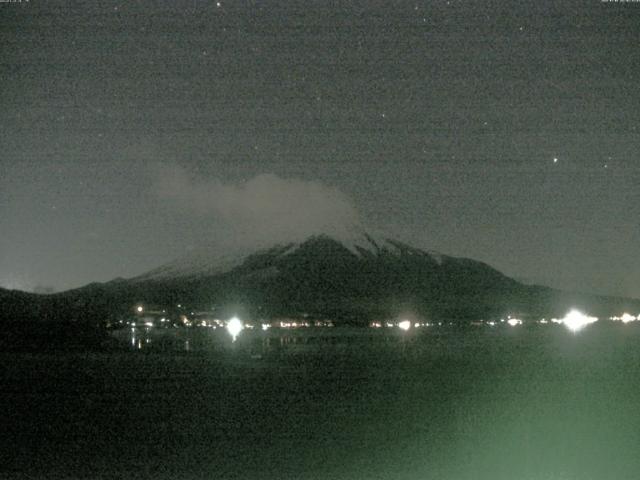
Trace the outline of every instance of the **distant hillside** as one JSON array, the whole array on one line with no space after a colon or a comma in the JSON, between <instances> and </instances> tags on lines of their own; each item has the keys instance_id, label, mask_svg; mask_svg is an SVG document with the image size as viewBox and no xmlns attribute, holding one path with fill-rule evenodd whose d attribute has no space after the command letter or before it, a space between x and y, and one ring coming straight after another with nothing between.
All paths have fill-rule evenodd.
<instances>
[{"instance_id":1,"label":"distant hillside","mask_svg":"<svg viewBox=\"0 0 640 480\"><path fill-rule=\"evenodd\" d=\"M19 351L76 350L101 349L110 342L103 328L101 319L112 316L108 309L97 310L94 317L86 316L70 302L65 295L40 295L12 290L0 289L0 324L3 332L0 338L0 351Z\"/></svg>"}]
</instances>

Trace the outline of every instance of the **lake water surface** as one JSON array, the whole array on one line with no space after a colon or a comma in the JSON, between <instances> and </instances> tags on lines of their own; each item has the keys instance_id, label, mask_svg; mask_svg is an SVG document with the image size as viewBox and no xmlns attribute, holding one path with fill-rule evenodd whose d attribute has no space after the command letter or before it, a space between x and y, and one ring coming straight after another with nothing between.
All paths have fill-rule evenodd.
<instances>
[{"instance_id":1,"label":"lake water surface","mask_svg":"<svg viewBox=\"0 0 640 480\"><path fill-rule=\"evenodd\" d=\"M425 331L404 336L335 329L331 334L293 334L324 339L291 339L291 333L270 332L272 342L256 332L232 344L224 332L189 332L123 331L116 335L127 348L109 353L1 354L0 478L293 479L636 479L640 470L640 329L633 325L593 325L575 335L560 327Z\"/></svg>"}]
</instances>

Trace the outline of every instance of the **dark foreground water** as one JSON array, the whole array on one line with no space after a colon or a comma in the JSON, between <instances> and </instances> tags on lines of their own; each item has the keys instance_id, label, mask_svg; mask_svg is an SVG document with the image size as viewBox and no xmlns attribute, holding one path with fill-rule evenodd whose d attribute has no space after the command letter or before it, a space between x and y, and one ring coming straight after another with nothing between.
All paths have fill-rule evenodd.
<instances>
[{"instance_id":1,"label":"dark foreground water","mask_svg":"<svg viewBox=\"0 0 640 480\"><path fill-rule=\"evenodd\" d=\"M0 478L281 479L581 479L638 479L640 474L640 330L636 325L592 326L575 335L555 326L542 329L521 328L415 334L406 341L399 338L320 342L316 345L275 349L256 359L255 349L225 345L223 337L213 341L187 337L172 341L155 337L148 342L162 348L133 348L129 351L99 354L0 354ZM180 349L188 339L200 348Z\"/></svg>"}]
</instances>

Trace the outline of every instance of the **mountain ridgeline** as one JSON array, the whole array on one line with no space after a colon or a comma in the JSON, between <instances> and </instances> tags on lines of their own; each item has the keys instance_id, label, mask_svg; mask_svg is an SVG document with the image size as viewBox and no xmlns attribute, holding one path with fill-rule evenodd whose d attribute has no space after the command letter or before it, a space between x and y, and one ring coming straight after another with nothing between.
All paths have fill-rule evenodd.
<instances>
[{"instance_id":1,"label":"mountain ridgeline","mask_svg":"<svg viewBox=\"0 0 640 480\"><path fill-rule=\"evenodd\" d=\"M19 292L0 292L3 319L40 321L103 322L116 320L130 314L137 303L161 306L171 313L177 304L187 305L190 310L212 310L222 318L226 315L239 314L247 318L264 319L302 316L352 324L366 324L372 320L394 319L402 315L433 321L465 322L514 315L533 318L563 316L569 308L581 308L593 315L604 316L618 314L624 310L640 311L640 300L569 293L541 286L524 285L481 262L424 251L390 239L377 240L366 234L351 243L322 235L312 237L300 243L281 245L233 259L215 260L221 258L213 252L179 260L132 279L120 279L51 295L36 295Z\"/></svg>"}]
</instances>

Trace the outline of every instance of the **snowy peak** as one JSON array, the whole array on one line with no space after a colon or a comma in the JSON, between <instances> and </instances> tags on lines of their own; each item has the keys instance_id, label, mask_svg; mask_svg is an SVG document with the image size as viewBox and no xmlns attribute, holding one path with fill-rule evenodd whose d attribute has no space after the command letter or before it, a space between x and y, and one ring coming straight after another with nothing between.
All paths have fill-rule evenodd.
<instances>
[{"instance_id":1,"label":"snowy peak","mask_svg":"<svg viewBox=\"0 0 640 480\"><path fill-rule=\"evenodd\" d=\"M351 231L339 236L319 235L311 236L300 242L291 242L252 252L240 251L233 254L223 254L216 248L204 248L148 272L133 279L138 282L147 280L160 281L178 278L191 278L220 275L237 269L254 270L276 265L289 255L309 253L315 255L336 256L340 250L348 252L354 259L367 260L395 257L404 257L428 258L440 266L446 257L438 253L419 249L399 241L366 232Z\"/></svg>"},{"instance_id":2,"label":"snowy peak","mask_svg":"<svg viewBox=\"0 0 640 480\"><path fill-rule=\"evenodd\" d=\"M416 256L429 257L438 264L441 264L445 256L437 252L431 251L426 251L409 245L400 241L380 236L374 236L367 231L349 238L341 240L340 243L359 257L365 257L385 255L406 256Z\"/></svg>"},{"instance_id":3,"label":"snowy peak","mask_svg":"<svg viewBox=\"0 0 640 480\"><path fill-rule=\"evenodd\" d=\"M137 282L150 280L157 281L174 278L183 278L196 276L215 275L227 272L241 265L246 257L246 254L225 255L221 254L216 255L216 251L201 250L177 259L132 279Z\"/></svg>"}]
</instances>

